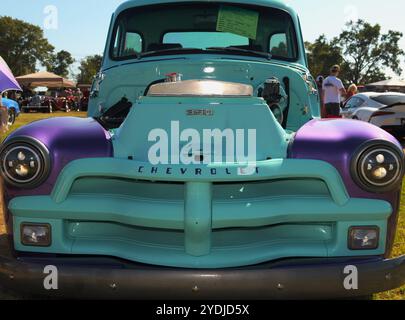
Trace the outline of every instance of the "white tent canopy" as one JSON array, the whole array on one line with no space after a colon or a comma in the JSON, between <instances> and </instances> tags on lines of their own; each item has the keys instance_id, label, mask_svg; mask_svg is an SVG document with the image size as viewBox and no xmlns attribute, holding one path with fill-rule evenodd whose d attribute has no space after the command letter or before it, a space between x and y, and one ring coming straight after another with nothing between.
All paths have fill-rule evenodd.
<instances>
[{"instance_id":1,"label":"white tent canopy","mask_svg":"<svg viewBox=\"0 0 405 320\"><path fill-rule=\"evenodd\" d=\"M373 83L368 84L367 86L384 87L405 87L405 80L397 79L388 79L390 80L385 80Z\"/></svg>"},{"instance_id":2,"label":"white tent canopy","mask_svg":"<svg viewBox=\"0 0 405 320\"><path fill-rule=\"evenodd\" d=\"M36 73L18 77L16 78L18 82L22 85L33 88L37 87L60 88L64 87L67 88L73 88L77 85L75 83L62 77L46 71L43 71Z\"/></svg>"}]
</instances>

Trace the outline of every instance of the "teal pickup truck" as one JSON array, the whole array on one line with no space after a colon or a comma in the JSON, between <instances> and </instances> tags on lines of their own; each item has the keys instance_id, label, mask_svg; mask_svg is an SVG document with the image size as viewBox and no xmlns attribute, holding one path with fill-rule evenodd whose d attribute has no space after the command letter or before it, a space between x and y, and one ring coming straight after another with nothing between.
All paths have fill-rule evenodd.
<instances>
[{"instance_id":1,"label":"teal pickup truck","mask_svg":"<svg viewBox=\"0 0 405 320\"><path fill-rule=\"evenodd\" d=\"M210 299L224 298L275 299L355 298L399 287L405 283L405 257L389 259L397 229L402 181L404 176L404 155L401 145L388 133L370 124L351 120L320 119L320 100L314 80L309 71L298 14L283 2L272 0L197 0L138 0L124 2L113 14L101 69L93 83L87 118L56 118L35 122L12 133L0 149L0 163L3 180L3 214L7 223L8 247L0 250L0 282L3 286L28 293L54 297Z\"/></svg>"}]
</instances>

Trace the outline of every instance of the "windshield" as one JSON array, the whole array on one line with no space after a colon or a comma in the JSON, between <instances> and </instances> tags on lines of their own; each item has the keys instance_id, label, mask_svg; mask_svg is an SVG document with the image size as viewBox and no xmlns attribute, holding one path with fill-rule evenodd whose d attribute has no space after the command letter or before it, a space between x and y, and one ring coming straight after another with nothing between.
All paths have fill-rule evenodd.
<instances>
[{"instance_id":1,"label":"windshield","mask_svg":"<svg viewBox=\"0 0 405 320\"><path fill-rule=\"evenodd\" d=\"M388 106L394 104L400 103L405 104L405 95L383 95L379 96L371 97L371 99L381 104Z\"/></svg>"},{"instance_id":2,"label":"windshield","mask_svg":"<svg viewBox=\"0 0 405 320\"><path fill-rule=\"evenodd\" d=\"M209 3L185 3L181 5L177 4L158 5L129 9L120 14L115 24L110 51L111 58L115 60L133 59L147 55L148 53L175 54L182 51L189 53L212 53L213 49L218 50L231 48L235 50L224 50L223 53L245 55L249 51L270 53L273 58L293 61L297 60L297 45L295 29L291 18L288 13L277 9L244 5Z\"/></svg>"}]
</instances>

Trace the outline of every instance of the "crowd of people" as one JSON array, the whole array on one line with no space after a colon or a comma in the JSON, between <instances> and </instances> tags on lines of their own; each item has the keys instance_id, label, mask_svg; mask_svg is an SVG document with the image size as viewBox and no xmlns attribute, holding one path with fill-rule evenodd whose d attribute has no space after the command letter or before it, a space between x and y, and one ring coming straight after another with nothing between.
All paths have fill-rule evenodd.
<instances>
[{"instance_id":1,"label":"crowd of people","mask_svg":"<svg viewBox=\"0 0 405 320\"><path fill-rule=\"evenodd\" d=\"M322 118L339 118L340 116L341 107L353 96L358 93L358 89L356 85L352 84L346 89L341 79L339 79L339 75L341 71L340 65L335 65L331 68L329 77L318 76L316 80L317 81L318 89L321 99L321 114Z\"/></svg>"}]
</instances>

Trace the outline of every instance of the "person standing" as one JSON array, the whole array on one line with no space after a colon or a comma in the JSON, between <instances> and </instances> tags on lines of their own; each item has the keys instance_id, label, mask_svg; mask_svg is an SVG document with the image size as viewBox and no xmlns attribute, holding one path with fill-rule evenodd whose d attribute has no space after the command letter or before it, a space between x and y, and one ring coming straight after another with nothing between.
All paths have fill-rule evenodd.
<instances>
[{"instance_id":1,"label":"person standing","mask_svg":"<svg viewBox=\"0 0 405 320\"><path fill-rule=\"evenodd\" d=\"M348 88L347 90L346 99L345 101L347 102L349 99L358 93L358 89L356 85L355 84L351 84Z\"/></svg>"},{"instance_id":2,"label":"person standing","mask_svg":"<svg viewBox=\"0 0 405 320\"><path fill-rule=\"evenodd\" d=\"M319 75L316 79L317 87L320 101L321 109L321 118L325 118L326 114L324 102L323 93L323 87L324 77L321 75Z\"/></svg>"},{"instance_id":3,"label":"person standing","mask_svg":"<svg viewBox=\"0 0 405 320\"><path fill-rule=\"evenodd\" d=\"M331 69L330 75L324 80L323 85L323 95L325 107L326 117L331 118L336 118L340 116L340 105L342 100L342 96L346 96L346 91L342 82L338 77L341 70L339 65L334 65Z\"/></svg>"},{"instance_id":4,"label":"person standing","mask_svg":"<svg viewBox=\"0 0 405 320\"><path fill-rule=\"evenodd\" d=\"M8 111L7 107L2 104L2 96L0 93L0 133L4 133L8 131Z\"/></svg>"}]
</instances>

